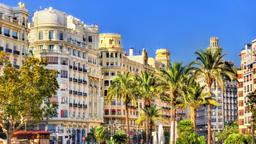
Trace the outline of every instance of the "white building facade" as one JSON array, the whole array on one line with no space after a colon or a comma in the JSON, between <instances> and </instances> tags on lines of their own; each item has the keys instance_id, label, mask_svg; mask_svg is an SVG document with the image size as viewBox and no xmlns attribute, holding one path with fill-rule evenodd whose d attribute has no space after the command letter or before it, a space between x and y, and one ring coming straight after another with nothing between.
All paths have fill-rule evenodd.
<instances>
[{"instance_id":1,"label":"white building facade","mask_svg":"<svg viewBox=\"0 0 256 144\"><path fill-rule=\"evenodd\" d=\"M36 57L45 58L48 60L48 68L56 70L59 72L58 78L59 86L59 90L52 100L58 104L58 115L39 125L39 129L47 130L51 132L51 141L61 143L71 143L80 144L91 128L103 122L103 100L101 96L101 83L102 79L101 74L101 68L99 64L97 51L98 45L98 26L94 25L87 25L78 19L63 12L50 8L46 8L46 9L35 12L30 27L29 40L31 49Z\"/></svg>"}]
</instances>

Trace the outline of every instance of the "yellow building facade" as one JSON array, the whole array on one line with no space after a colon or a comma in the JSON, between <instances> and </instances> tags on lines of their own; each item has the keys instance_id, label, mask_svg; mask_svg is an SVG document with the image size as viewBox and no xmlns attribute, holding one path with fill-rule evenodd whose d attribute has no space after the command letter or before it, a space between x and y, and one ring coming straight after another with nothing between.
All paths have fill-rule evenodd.
<instances>
[{"instance_id":1,"label":"yellow building facade","mask_svg":"<svg viewBox=\"0 0 256 144\"><path fill-rule=\"evenodd\" d=\"M128 72L138 75L144 71L154 72L156 70L160 68L166 68L170 63L170 52L166 49L158 49L156 52L156 58L148 57L147 51L144 48L141 53L142 54L136 55L134 53L134 49L132 48L129 49L129 54L126 54L122 45L121 39L121 35L112 33L103 33L105 34L100 34L99 39L99 43L100 63L102 67L103 83L103 94L106 99L108 91L109 86L111 86L112 81L116 76L118 74ZM119 128L126 129L125 120L125 106L121 100L114 99L110 103L104 102L104 122L112 131L112 132ZM142 99L138 99L137 103L137 107L131 107L129 110L129 123L132 131L140 130L145 128L142 126L138 126L135 122L139 115L140 110L145 106ZM165 103L157 99L155 101L156 105L162 108L163 114L166 118L170 117L169 113L170 107Z\"/></svg>"}]
</instances>

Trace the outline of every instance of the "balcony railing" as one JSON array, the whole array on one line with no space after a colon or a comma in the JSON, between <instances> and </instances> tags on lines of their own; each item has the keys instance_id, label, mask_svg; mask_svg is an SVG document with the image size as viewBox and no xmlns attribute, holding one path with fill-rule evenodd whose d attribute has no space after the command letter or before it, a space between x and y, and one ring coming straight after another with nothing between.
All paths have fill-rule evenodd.
<instances>
[{"instance_id":1,"label":"balcony railing","mask_svg":"<svg viewBox=\"0 0 256 144\"><path fill-rule=\"evenodd\" d=\"M12 53L12 49L7 48L4 50L8 53Z\"/></svg>"},{"instance_id":2,"label":"balcony railing","mask_svg":"<svg viewBox=\"0 0 256 144\"><path fill-rule=\"evenodd\" d=\"M20 51L16 50L13 50L13 54L20 55Z\"/></svg>"}]
</instances>

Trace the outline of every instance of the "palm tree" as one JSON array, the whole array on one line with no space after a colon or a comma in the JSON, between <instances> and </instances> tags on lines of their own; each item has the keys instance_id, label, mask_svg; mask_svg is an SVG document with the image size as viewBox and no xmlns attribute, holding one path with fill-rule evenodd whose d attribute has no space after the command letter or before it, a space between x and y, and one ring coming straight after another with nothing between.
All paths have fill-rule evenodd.
<instances>
[{"instance_id":1,"label":"palm tree","mask_svg":"<svg viewBox=\"0 0 256 144\"><path fill-rule=\"evenodd\" d=\"M204 51L199 49L196 53L197 56L195 61L192 64L192 69L195 73L195 77L200 81L201 81L205 82L207 90L208 90L208 97L205 99L209 98L209 100L212 96L212 92L211 89L212 87L217 85L219 87L223 90L224 88L223 77L226 77L232 80L235 79L236 75L236 70L232 64L227 62L223 60L224 56L222 53L222 48L217 48L219 49L211 50L213 49L208 49ZM211 143L211 138L212 134L211 129L211 106L209 103L207 107L208 113L208 125L208 136L207 140L209 144Z\"/></svg>"},{"instance_id":2,"label":"palm tree","mask_svg":"<svg viewBox=\"0 0 256 144\"><path fill-rule=\"evenodd\" d=\"M256 91L250 93L246 96L248 100L246 104L248 106L249 110L252 114L250 115L252 115L251 118L251 126L252 140L252 144L256 143L255 142L254 137L255 126L256 120L256 107L255 109L256 101Z\"/></svg>"},{"instance_id":3,"label":"palm tree","mask_svg":"<svg viewBox=\"0 0 256 144\"><path fill-rule=\"evenodd\" d=\"M193 77L190 76L190 77L187 81L183 88L183 99L184 99L181 105L181 107L187 108L188 107L190 112L189 114L192 125L194 129L195 132L196 130L196 119L197 109L206 103L205 96L206 98L207 94L208 93L204 92L204 87L200 86L200 84L195 81Z\"/></svg>"},{"instance_id":4,"label":"palm tree","mask_svg":"<svg viewBox=\"0 0 256 144\"><path fill-rule=\"evenodd\" d=\"M153 106L143 108L140 113L140 117L136 120L136 123L139 125L143 123L141 122L145 122L147 119L149 122L149 133L152 133L153 129L153 128L156 124L158 122L162 122L165 120L162 117L161 110L159 107L158 109L156 105L151 105Z\"/></svg>"},{"instance_id":5,"label":"palm tree","mask_svg":"<svg viewBox=\"0 0 256 144\"><path fill-rule=\"evenodd\" d=\"M153 97L154 98L156 98L157 92L157 86L156 79L153 74L145 71L141 73L142 74L136 77L137 83L138 92L139 94L144 100L145 109L149 108L151 105ZM151 134L148 129L149 129L149 120L146 114L145 121L146 141L146 144L148 144L149 135L151 135Z\"/></svg>"},{"instance_id":6,"label":"palm tree","mask_svg":"<svg viewBox=\"0 0 256 144\"><path fill-rule=\"evenodd\" d=\"M119 130L114 134L113 138L114 144L127 144L129 138L125 132L121 130Z\"/></svg>"},{"instance_id":7,"label":"palm tree","mask_svg":"<svg viewBox=\"0 0 256 144\"><path fill-rule=\"evenodd\" d=\"M101 143L105 143L105 141L106 141L108 137L107 132L108 134L107 129L107 128L101 125L102 126L97 126L95 129L94 134L98 143L101 144Z\"/></svg>"},{"instance_id":8,"label":"palm tree","mask_svg":"<svg viewBox=\"0 0 256 144\"><path fill-rule=\"evenodd\" d=\"M163 84L162 85L162 89L164 92L162 99L167 102L169 102L171 106L171 111L170 109L171 115L171 124L172 132L170 136L171 140L170 139L170 144L175 144L176 142L176 133L175 131L176 115L177 99L181 94L182 88L182 84L184 77L185 72L186 74L186 68L181 64L183 63L174 63L165 70L161 70L162 80Z\"/></svg>"},{"instance_id":9,"label":"palm tree","mask_svg":"<svg viewBox=\"0 0 256 144\"><path fill-rule=\"evenodd\" d=\"M133 75L132 75L128 72L129 73L122 74L118 74L114 80L113 81L112 85L109 87L107 97L107 101L110 102L114 99L121 100L125 106L125 110L126 118L125 116L126 122L127 132L129 135L130 130L128 112L129 106L134 105L135 107L136 103L136 96L133 94L135 85L134 86L135 80L135 79Z\"/></svg>"}]
</instances>

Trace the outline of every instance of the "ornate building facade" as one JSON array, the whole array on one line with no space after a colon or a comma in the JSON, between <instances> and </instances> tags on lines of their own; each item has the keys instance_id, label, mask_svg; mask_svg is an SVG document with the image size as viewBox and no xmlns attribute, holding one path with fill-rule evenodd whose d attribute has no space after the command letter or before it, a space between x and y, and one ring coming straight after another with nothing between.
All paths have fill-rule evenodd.
<instances>
[{"instance_id":1,"label":"ornate building facade","mask_svg":"<svg viewBox=\"0 0 256 144\"><path fill-rule=\"evenodd\" d=\"M122 73L128 72L132 73L136 75L141 73L143 71L148 71L153 72L157 69L167 67L170 63L170 52L166 49L158 49L156 52L156 58L148 57L147 51L144 48L141 53L142 54L136 55L134 53L134 49L130 47L128 55L125 53L121 41L121 35L112 33L105 33L100 35L99 41L100 63L102 67L103 83L103 94L106 98L108 91L108 89L116 75ZM104 121L108 126L112 132L119 128L126 129L125 124L125 107L121 100L115 100L112 100L110 104L105 101L104 106ZM145 106L142 100L138 99L137 103L137 107L129 107L129 120L131 131L141 130L145 127L138 126L135 121L139 116L139 111ZM155 103L159 106L163 108L163 113L165 117L169 118L169 106L165 103L155 99Z\"/></svg>"},{"instance_id":2,"label":"ornate building facade","mask_svg":"<svg viewBox=\"0 0 256 144\"><path fill-rule=\"evenodd\" d=\"M28 47L28 42L27 38L28 32L28 19L29 15L28 11L23 3L19 3L18 7L11 7L0 3L0 51L3 51L8 54L9 59L12 63L14 67L19 68L23 61L27 53Z\"/></svg>"},{"instance_id":3,"label":"ornate building facade","mask_svg":"<svg viewBox=\"0 0 256 144\"><path fill-rule=\"evenodd\" d=\"M244 48L241 50L240 55L241 62L240 65L240 69L237 76L238 82L238 118L239 132L243 134L246 134L251 133L251 119L252 115L247 106L246 107L247 100L246 96L250 93L255 91L255 86L256 82L255 78L256 74L256 60L255 56L256 44L256 40L254 40L250 43L246 44Z\"/></svg>"},{"instance_id":4,"label":"ornate building facade","mask_svg":"<svg viewBox=\"0 0 256 144\"><path fill-rule=\"evenodd\" d=\"M91 128L103 122L103 100L101 94L101 85L102 79L101 72L101 68L98 57L98 34L99 36L98 26L94 25L87 25L78 19L63 12L57 10L50 7L39 11L35 12L31 23L29 36L30 48L36 57L48 59L48 64L47 68L56 70L60 73L57 79L60 87L52 101L58 103L58 115L55 117L48 120L44 124L39 125L39 129L51 131L52 141L57 141L60 143L81 143L83 136L84 138Z\"/></svg>"}]
</instances>

